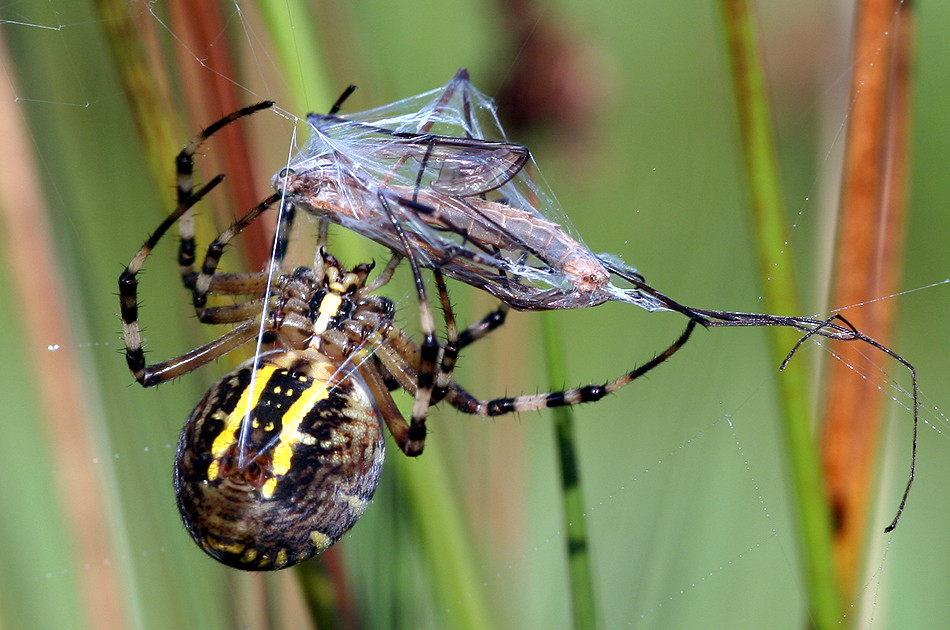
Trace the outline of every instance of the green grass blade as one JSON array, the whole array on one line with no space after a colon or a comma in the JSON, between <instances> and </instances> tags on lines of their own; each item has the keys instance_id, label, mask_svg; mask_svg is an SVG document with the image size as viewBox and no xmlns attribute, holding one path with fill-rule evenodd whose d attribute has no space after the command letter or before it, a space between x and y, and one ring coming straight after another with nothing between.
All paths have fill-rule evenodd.
<instances>
[{"instance_id":1,"label":"green grass blade","mask_svg":"<svg viewBox=\"0 0 950 630\"><path fill-rule=\"evenodd\" d=\"M786 255L789 240L785 228L786 214L773 135L772 122L759 53L758 34L745 0L724 0L722 6L748 182L756 248L764 284L765 306L768 311L785 314L800 313L791 262ZM778 379L787 447L797 503L802 552L810 603L810 619L820 629L838 624L840 607L831 558L830 516L826 500L816 438L813 434L804 361L792 361ZM779 366L797 340L798 333L788 329L771 329L770 336L773 361Z\"/></svg>"},{"instance_id":2,"label":"green grass blade","mask_svg":"<svg viewBox=\"0 0 950 630\"><path fill-rule=\"evenodd\" d=\"M472 553L472 542L463 521L458 503L452 499L451 490L446 481L448 473L445 465L433 448L416 460L400 463L399 481L403 484L402 491L408 497L413 528L427 566L433 591L431 595L441 609L452 610L451 627L472 630L491 627L489 613ZM288 82L298 102L325 112L336 97L326 98L327 90L322 88L329 84L318 43L322 40L306 4L299 2L261 3L260 7L275 45ZM356 261L367 260L366 241L338 228L332 231L334 252L345 260ZM392 459L404 456L391 447L388 468L393 466ZM307 112L297 111L298 116Z\"/></svg>"},{"instance_id":3,"label":"green grass blade","mask_svg":"<svg viewBox=\"0 0 950 630\"><path fill-rule=\"evenodd\" d=\"M555 417L556 451L559 464L563 504L563 515L566 535L573 627L578 630L592 630L597 627L597 613L590 559L590 554L582 489L580 483L580 472L575 444L574 415L570 407L562 406L552 410ZM540 315L544 346L544 352L550 386L552 391L563 388L566 378L559 330L551 313L544 313Z\"/></svg>"}]
</instances>

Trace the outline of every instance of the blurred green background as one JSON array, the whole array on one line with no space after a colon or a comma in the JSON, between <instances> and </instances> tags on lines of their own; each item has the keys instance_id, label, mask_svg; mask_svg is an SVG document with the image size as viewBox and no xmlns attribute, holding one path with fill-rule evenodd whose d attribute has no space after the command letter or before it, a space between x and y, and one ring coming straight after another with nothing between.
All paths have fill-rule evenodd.
<instances>
[{"instance_id":1,"label":"blurred green background","mask_svg":"<svg viewBox=\"0 0 950 630\"><path fill-rule=\"evenodd\" d=\"M5 263L0 278L0 321L9 333L0 355L0 395L7 405L0 452L9 472L0 487L0 626L12 628L310 628L294 572L250 577L216 565L194 546L178 521L169 471L182 420L225 364L148 391L135 385L123 361L115 283L120 270L173 204L172 151L165 191L156 188L103 32L114 25L129 29L155 52L151 71L181 108L162 112L179 146L223 110L195 123L185 115L188 82L213 78L202 62L213 47L228 47L241 105L270 97L297 114L325 110L347 83L361 86L346 108L359 111L440 86L464 65L481 91L506 96L501 113L531 109L512 92L542 71L567 77L568 91L548 94L548 126L508 132L530 146L568 216L593 251L619 254L660 290L691 307L758 311L763 278L757 277L718 3L673 2L361 2L315 5L280 29L253 3L220 3L226 28L209 36L208 50L188 47L184 24L161 3L127 3L119 16L105 18L92 2L0 3L8 118L27 129L26 152L11 158L40 177L22 180L24 200L38 192L49 208L8 205L0 236ZM702 330L675 359L615 396L577 410L578 444L598 610L603 628L801 628L808 623L775 399L777 373L760 329ZM342 575L346 591L326 591L369 628L569 628L565 546L551 420L544 412L481 421L442 408L432 414L424 462L408 461L393 447L374 504L328 560L328 575ZM866 384L895 396L880 462L880 486L860 591L843 621L856 627L932 627L949 618L950 541L932 533L950 518L950 462L944 392L950 344L943 314L950 311L948 278L945 157L950 149L950 122L944 113L950 87L950 6L936 0L918 1L909 225L897 324L892 347L918 367L923 400L918 477L901 525L884 537L905 481L911 434L906 372L883 357ZM848 107L852 4L802 1L757 5L790 214L787 264L795 269L806 314L825 313L827 290L840 159ZM607 304L587 311L555 313L566 352L568 385L602 382L632 368L668 345L684 323L677 315ZM524 313L463 356L456 377L467 389L486 398L548 389L536 314ZM171 241L155 253L142 277L142 319L153 360L181 353L205 340L177 278ZM267 113L247 122L261 193L290 150L292 123ZM472 323L493 305L465 287L451 287L461 323ZM813 366L816 402L828 351L809 343L795 359ZM437 536L463 539L468 560L441 556ZM350 264L382 254L338 235ZM405 284L391 287L407 326L415 319ZM458 511L459 522L426 515L427 505ZM297 65L284 72L280 46L297 53ZM523 75L522 67L535 57L546 62ZM31 244L49 242L53 259Z\"/></svg>"}]
</instances>

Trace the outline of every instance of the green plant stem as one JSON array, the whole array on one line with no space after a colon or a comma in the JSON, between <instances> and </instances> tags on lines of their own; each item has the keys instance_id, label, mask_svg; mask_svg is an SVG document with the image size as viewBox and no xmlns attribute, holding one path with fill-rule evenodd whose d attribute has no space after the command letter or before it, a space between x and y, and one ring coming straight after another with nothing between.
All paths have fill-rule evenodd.
<instances>
[{"instance_id":1,"label":"green plant stem","mask_svg":"<svg viewBox=\"0 0 950 630\"><path fill-rule=\"evenodd\" d=\"M400 472L413 516L414 523L434 589L434 596L441 609L450 611L448 627L463 630L480 630L494 627L491 622L472 552L472 546L453 490L448 482L445 467L433 451L401 463ZM403 457L400 452L395 457Z\"/></svg>"},{"instance_id":2,"label":"green plant stem","mask_svg":"<svg viewBox=\"0 0 950 630\"><path fill-rule=\"evenodd\" d=\"M765 306L771 312L795 314L799 311L790 261L782 258L789 247L785 227L785 211L768 102L760 59L756 28L745 0L724 0L722 4L746 170L749 186L756 248L764 283ZM839 598L831 557L831 524L817 446L808 407L808 387L803 363L792 361L778 380L784 420L783 424L796 499L810 611L810 620L816 627L827 628L837 624L840 618ZM775 364L780 364L797 341L797 332L785 329L772 329L770 337L771 351Z\"/></svg>"},{"instance_id":3,"label":"green plant stem","mask_svg":"<svg viewBox=\"0 0 950 630\"><path fill-rule=\"evenodd\" d=\"M154 69L149 66L140 35L135 29L134 22L127 18L128 3L117 0L97 0L96 6L103 22L109 46L132 112L132 117L144 146L147 159L158 198L167 193L168 182L173 181L173 164L170 158L180 149L180 141L175 138L168 114L154 80Z\"/></svg>"},{"instance_id":4,"label":"green plant stem","mask_svg":"<svg viewBox=\"0 0 950 630\"><path fill-rule=\"evenodd\" d=\"M569 585L572 603L573 627L577 629L591 630L597 627L597 618L583 500L575 444L574 417L570 407L559 407L554 409L557 454L560 466L569 569ZM552 390L561 388L566 381L563 365L564 364L559 332L551 313L540 314L549 382Z\"/></svg>"},{"instance_id":5,"label":"green plant stem","mask_svg":"<svg viewBox=\"0 0 950 630\"><path fill-rule=\"evenodd\" d=\"M327 59L318 45L322 39L314 26L316 22L308 4L299 0L289 0L285 2L259 2L257 5L272 35L271 40L280 59L280 64L285 70L283 77L290 87L290 91L297 99L294 113L298 115L307 111L324 111L332 104L332 100L326 99L326 86L330 85L328 74L322 60Z\"/></svg>"},{"instance_id":6,"label":"green plant stem","mask_svg":"<svg viewBox=\"0 0 950 630\"><path fill-rule=\"evenodd\" d=\"M310 6L301 0L289 0L285 2L259 2L257 6L261 12L283 69L283 76L297 102L290 104L292 114L303 117L309 111L326 112L334 102L338 94L334 93L324 60L328 59L317 43L325 40L316 27L317 22ZM342 230L336 230L334 234L334 254L342 260L362 261L366 242ZM298 125L298 133L307 129L307 125ZM302 143L306 138L298 138L297 142Z\"/></svg>"}]
</instances>

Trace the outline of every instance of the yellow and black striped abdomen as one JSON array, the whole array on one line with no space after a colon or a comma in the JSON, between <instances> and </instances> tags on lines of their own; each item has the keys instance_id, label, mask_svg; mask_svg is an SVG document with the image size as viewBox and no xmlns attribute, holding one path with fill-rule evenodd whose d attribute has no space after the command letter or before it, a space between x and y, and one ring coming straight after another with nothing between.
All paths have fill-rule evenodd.
<instances>
[{"instance_id":1,"label":"yellow and black striped abdomen","mask_svg":"<svg viewBox=\"0 0 950 630\"><path fill-rule=\"evenodd\" d=\"M344 534L363 513L376 488L383 461L383 433L372 398L357 374L337 375L332 361L315 350L273 351L258 358L256 372L250 360L221 378L192 412L181 434L175 465L175 484L179 507L186 526L198 544L213 557L233 567L252 570L282 569L324 551Z\"/></svg>"}]
</instances>

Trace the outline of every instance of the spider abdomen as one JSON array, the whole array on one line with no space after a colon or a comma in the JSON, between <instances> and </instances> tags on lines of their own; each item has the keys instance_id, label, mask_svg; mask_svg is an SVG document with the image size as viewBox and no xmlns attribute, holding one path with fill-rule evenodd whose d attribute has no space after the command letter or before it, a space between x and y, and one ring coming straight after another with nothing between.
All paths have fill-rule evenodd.
<instances>
[{"instance_id":1,"label":"spider abdomen","mask_svg":"<svg viewBox=\"0 0 950 630\"><path fill-rule=\"evenodd\" d=\"M186 527L200 547L210 555L230 566L251 570L280 569L320 553L339 539L359 519L375 491L383 461L383 433L373 399L356 372L342 373L337 363L315 350L275 350L243 364L218 381L192 412L181 434L175 465L175 483L179 508Z\"/></svg>"}]
</instances>

